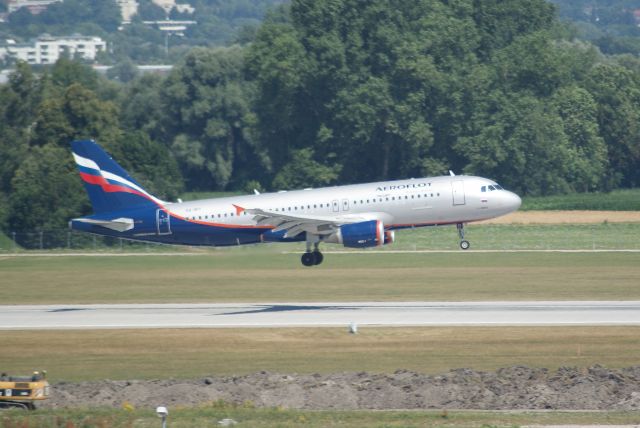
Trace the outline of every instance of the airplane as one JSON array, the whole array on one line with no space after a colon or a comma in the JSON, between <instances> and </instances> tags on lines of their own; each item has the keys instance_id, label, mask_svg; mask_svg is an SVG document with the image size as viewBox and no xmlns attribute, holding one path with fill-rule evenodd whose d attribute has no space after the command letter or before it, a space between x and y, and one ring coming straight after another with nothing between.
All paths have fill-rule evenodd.
<instances>
[{"instance_id":1,"label":"airplane","mask_svg":"<svg viewBox=\"0 0 640 428\"><path fill-rule=\"evenodd\" d=\"M265 242L306 242L306 249L300 260L305 267L322 264L324 256L319 249L320 243L332 243L351 248L374 247L394 243L396 230L428 226L457 225L461 249L466 250L471 246L465 238L464 227L466 223L494 218L516 211L521 205L521 198L488 178L460 175L430 177L270 193L264 193L182 202L165 202L150 194L93 140L79 140L71 143L73 156L94 210L94 215L72 219L69 224L72 230L133 240L193 246L232 246Z\"/></svg>"}]
</instances>

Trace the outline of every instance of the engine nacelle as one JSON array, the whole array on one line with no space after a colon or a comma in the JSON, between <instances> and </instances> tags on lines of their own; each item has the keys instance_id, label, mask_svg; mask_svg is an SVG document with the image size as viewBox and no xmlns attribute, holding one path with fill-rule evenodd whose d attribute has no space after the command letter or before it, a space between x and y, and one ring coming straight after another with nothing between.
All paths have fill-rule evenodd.
<instances>
[{"instance_id":1,"label":"engine nacelle","mask_svg":"<svg viewBox=\"0 0 640 428\"><path fill-rule=\"evenodd\" d=\"M362 248L383 245L385 238L384 224L380 220L375 220L361 222L348 224L341 226L339 230L325 239L325 242L342 244L346 247L355 248Z\"/></svg>"},{"instance_id":2,"label":"engine nacelle","mask_svg":"<svg viewBox=\"0 0 640 428\"><path fill-rule=\"evenodd\" d=\"M391 244L395 242L395 232L391 230L386 230L384 233L384 243L382 244L386 245Z\"/></svg>"}]
</instances>

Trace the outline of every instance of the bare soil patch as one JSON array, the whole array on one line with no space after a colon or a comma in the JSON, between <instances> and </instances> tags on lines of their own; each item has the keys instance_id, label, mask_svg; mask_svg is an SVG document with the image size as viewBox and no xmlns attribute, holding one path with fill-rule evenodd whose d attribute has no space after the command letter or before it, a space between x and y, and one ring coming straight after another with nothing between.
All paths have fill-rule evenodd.
<instances>
[{"instance_id":1,"label":"bare soil patch","mask_svg":"<svg viewBox=\"0 0 640 428\"><path fill-rule=\"evenodd\" d=\"M138 407L175 406L197 406L222 400L228 403L261 407L281 407L295 409L468 409L491 410L518 409L597 410L636 410L640 408L640 366L618 369L610 369L597 365L584 369L563 367L553 371L542 368L518 366L500 369L494 372L475 371L470 369L458 369L436 376L401 370L392 374L352 373L295 375L261 372L244 376L222 377L213 376L194 380L110 381L54 384L51 398L41 406L50 408L71 407L120 407L126 402Z\"/></svg>"},{"instance_id":2,"label":"bare soil patch","mask_svg":"<svg viewBox=\"0 0 640 428\"><path fill-rule=\"evenodd\" d=\"M640 222L640 211L583 211L578 210L574 211L518 211L505 216L494 219L484 221L485 224L586 224L609 223L636 223Z\"/></svg>"}]
</instances>

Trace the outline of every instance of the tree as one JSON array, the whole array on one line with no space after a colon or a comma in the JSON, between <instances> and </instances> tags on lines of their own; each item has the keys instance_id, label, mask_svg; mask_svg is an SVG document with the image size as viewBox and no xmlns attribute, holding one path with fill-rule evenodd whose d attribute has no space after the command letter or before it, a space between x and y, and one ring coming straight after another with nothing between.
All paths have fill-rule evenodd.
<instances>
[{"instance_id":1,"label":"tree","mask_svg":"<svg viewBox=\"0 0 640 428\"><path fill-rule=\"evenodd\" d=\"M32 143L38 145L56 144L64 147L71 141L77 139L96 139L106 146L116 141L120 138L120 132L117 116L117 108L113 103L100 101L94 93L79 84L71 84L62 94L60 99L49 99L42 103L38 111L31 139Z\"/></svg>"},{"instance_id":2,"label":"tree","mask_svg":"<svg viewBox=\"0 0 640 428\"><path fill-rule=\"evenodd\" d=\"M290 162L281 169L279 173L275 176L272 186L275 189L298 189L308 187L326 186L335 183L340 173L340 165L327 166L319 163L313 159L313 150L310 148L306 148L295 151Z\"/></svg>"},{"instance_id":3,"label":"tree","mask_svg":"<svg viewBox=\"0 0 640 428\"><path fill-rule=\"evenodd\" d=\"M86 214L90 209L87 196L84 191L69 150L51 145L33 148L17 170L12 182L12 192L9 198L10 205L8 219L9 230L21 231L52 230L66 228L69 219Z\"/></svg>"},{"instance_id":4,"label":"tree","mask_svg":"<svg viewBox=\"0 0 640 428\"><path fill-rule=\"evenodd\" d=\"M74 84L79 84L88 89L95 91L98 86L98 77L95 71L89 67L75 60L68 59L62 56L55 63L51 70L51 77L53 84L59 87L64 88Z\"/></svg>"},{"instance_id":5,"label":"tree","mask_svg":"<svg viewBox=\"0 0 640 428\"><path fill-rule=\"evenodd\" d=\"M190 51L181 65L175 68L167 79L162 95L163 107L169 122L174 126L167 130L172 150L176 155L186 179L193 187L225 189L231 182L235 171L240 164L249 163L266 166L252 137L250 127L253 119L249 107L249 96L252 86L243 80L243 60L240 48L234 47L227 49L215 49L197 48Z\"/></svg>"},{"instance_id":6,"label":"tree","mask_svg":"<svg viewBox=\"0 0 640 428\"><path fill-rule=\"evenodd\" d=\"M608 175L608 184L610 188L619 185L626 187L634 187L640 185L640 170L638 166L640 162L640 75L620 66L612 64L602 64L592 68L586 81L585 86L597 104L597 120L600 133L607 147L610 169Z\"/></svg>"},{"instance_id":7,"label":"tree","mask_svg":"<svg viewBox=\"0 0 640 428\"><path fill-rule=\"evenodd\" d=\"M563 121L564 133L567 137L570 160L567 180L570 184L573 191L585 192L598 190L606 186L605 176L608 164L607 149L603 139L599 134L599 129L597 121L597 106L594 99L586 90L575 86L561 89L553 97L552 104Z\"/></svg>"}]
</instances>

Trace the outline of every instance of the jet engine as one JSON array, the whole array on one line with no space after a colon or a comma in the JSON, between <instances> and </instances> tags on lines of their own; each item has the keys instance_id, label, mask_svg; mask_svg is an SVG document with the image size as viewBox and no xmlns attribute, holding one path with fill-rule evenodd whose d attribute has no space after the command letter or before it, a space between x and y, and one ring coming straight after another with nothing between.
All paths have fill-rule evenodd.
<instances>
[{"instance_id":1,"label":"jet engine","mask_svg":"<svg viewBox=\"0 0 640 428\"><path fill-rule=\"evenodd\" d=\"M342 244L346 247L357 248L374 247L393 242L395 234L391 231L385 231L382 221L378 220L370 220L362 222L342 225L339 230L325 239L325 242Z\"/></svg>"}]
</instances>

